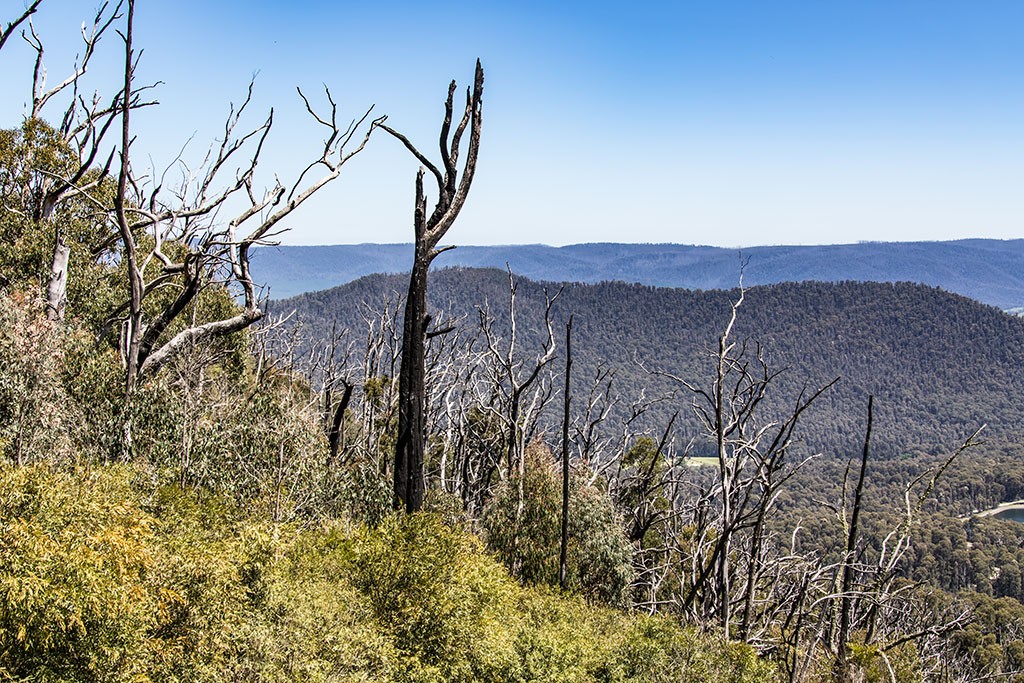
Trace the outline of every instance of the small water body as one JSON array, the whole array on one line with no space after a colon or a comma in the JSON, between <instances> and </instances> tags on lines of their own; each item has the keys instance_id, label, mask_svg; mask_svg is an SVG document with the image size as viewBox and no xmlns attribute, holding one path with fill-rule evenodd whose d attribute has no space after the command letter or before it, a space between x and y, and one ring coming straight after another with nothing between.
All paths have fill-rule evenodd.
<instances>
[{"instance_id":1,"label":"small water body","mask_svg":"<svg viewBox=\"0 0 1024 683\"><path fill-rule=\"evenodd\" d=\"M1024 509L1020 508L1014 509L1007 509L996 513L992 515L995 518L1002 520L1013 521L1021 523L1024 523Z\"/></svg>"}]
</instances>

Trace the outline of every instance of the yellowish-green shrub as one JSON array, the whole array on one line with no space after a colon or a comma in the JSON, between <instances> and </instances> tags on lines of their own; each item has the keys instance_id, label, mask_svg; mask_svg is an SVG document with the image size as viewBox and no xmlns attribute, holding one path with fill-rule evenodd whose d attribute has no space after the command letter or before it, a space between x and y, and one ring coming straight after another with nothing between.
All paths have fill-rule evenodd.
<instances>
[{"instance_id":1,"label":"yellowish-green shrub","mask_svg":"<svg viewBox=\"0 0 1024 683\"><path fill-rule=\"evenodd\" d=\"M495 553L516 577L528 585L559 585L561 512L561 475L555 469L551 453L541 446L535 445L527 449L524 476L514 475L499 488L485 510L483 522L488 549ZM627 602L628 589L633 576L631 548L610 498L605 492L574 479L571 483L569 502L567 572L568 586L595 602L622 605Z\"/></svg>"},{"instance_id":2,"label":"yellowish-green shrub","mask_svg":"<svg viewBox=\"0 0 1024 683\"><path fill-rule=\"evenodd\" d=\"M438 514L388 517L376 528L336 519L311 525L274 524L229 497L152 483L138 467L115 466L63 469L49 463L0 470L0 680L67 681L280 681L417 683L532 682L624 683L628 681L769 681L771 668L746 647L683 628L670 620L632 615L542 587L522 587L473 535L447 525Z\"/></svg>"},{"instance_id":3,"label":"yellowish-green shrub","mask_svg":"<svg viewBox=\"0 0 1024 683\"><path fill-rule=\"evenodd\" d=\"M45 465L0 468L0 672L16 680L127 681L148 671L145 643L148 633L158 624L160 614L174 598L149 589L149 573L154 569L153 520L133 503L127 470L118 467L101 471L83 468L60 472Z\"/></svg>"}]
</instances>

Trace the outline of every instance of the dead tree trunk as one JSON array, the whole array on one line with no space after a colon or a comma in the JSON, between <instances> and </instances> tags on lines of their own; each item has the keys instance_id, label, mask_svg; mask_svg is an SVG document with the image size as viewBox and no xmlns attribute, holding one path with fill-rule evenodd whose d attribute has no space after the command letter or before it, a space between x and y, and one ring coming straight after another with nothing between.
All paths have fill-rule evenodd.
<instances>
[{"instance_id":1,"label":"dead tree trunk","mask_svg":"<svg viewBox=\"0 0 1024 683\"><path fill-rule=\"evenodd\" d=\"M483 69L477 60L473 88L467 90L465 108L461 119L452 132L453 104L457 85L453 80L449 86L439 143L444 171L439 170L403 135L385 125L381 127L398 139L422 163L416 178L414 218L415 247L414 260L406 301L399 382L398 434L395 457L393 506L413 513L422 508L424 494L425 404L425 343L430 320L427 310L427 287L429 267L435 257L445 250L435 247L454 222L463 207L474 176L480 139L482 105ZM423 182L427 169L434 176L438 191L437 203L428 217ZM466 163L459 180L458 165L461 140L468 126L470 134Z\"/></svg>"},{"instance_id":2,"label":"dead tree trunk","mask_svg":"<svg viewBox=\"0 0 1024 683\"><path fill-rule=\"evenodd\" d=\"M399 382L399 415L394 476L394 506L397 510L404 503L407 512L421 510L425 489L423 476L425 441L424 404L426 391L425 380L425 346L426 330L429 320L426 310L427 277L431 256L421 257L421 241L417 239L414 268L411 276L404 315L403 336ZM422 187L421 175L417 183L418 192Z\"/></svg>"},{"instance_id":3,"label":"dead tree trunk","mask_svg":"<svg viewBox=\"0 0 1024 683\"><path fill-rule=\"evenodd\" d=\"M339 452L343 447L344 431L344 417L350 402L354 386L349 382L342 380L344 388L341 400L334 412L333 417L328 434L328 439L330 451L330 462L337 465Z\"/></svg>"},{"instance_id":4,"label":"dead tree trunk","mask_svg":"<svg viewBox=\"0 0 1024 683\"><path fill-rule=\"evenodd\" d=\"M570 314L566 327L566 354L562 436L562 497L560 543L560 559L559 572L560 586L563 591L567 589L568 516L569 512L569 433L571 394L571 379L572 357L571 336L573 318Z\"/></svg>"},{"instance_id":5,"label":"dead tree trunk","mask_svg":"<svg viewBox=\"0 0 1024 683\"><path fill-rule=\"evenodd\" d=\"M849 678L849 664L846 650L849 638L853 600L851 593L854 579L854 562L859 530L859 518L861 513L863 492L868 461L873 418L873 396L869 394L865 439L857 483L854 494L853 508L847 535L846 551L843 561L843 570L840 594L841 604L838 640L836 648L837 659L836 666L836 681L843 683Z\"/></svg>"}]
</instances>

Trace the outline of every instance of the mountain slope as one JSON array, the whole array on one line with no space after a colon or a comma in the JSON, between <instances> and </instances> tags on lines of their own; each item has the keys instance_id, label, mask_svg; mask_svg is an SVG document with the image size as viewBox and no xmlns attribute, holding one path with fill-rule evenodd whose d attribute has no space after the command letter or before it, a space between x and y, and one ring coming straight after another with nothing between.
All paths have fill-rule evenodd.
<instances>
[{"instance_id":1,"label":"mountain slope","mask_svg":"<svg viewBox=\"0 0 1024 683\"><path fill-rule=\"evenodd\" d=\"M930 287L906 283L811 283L782 284L748 289L737 325L738 338L762 342L772 369L785 369L774 393L776 410L791 404L803 387L815 388L838 376L843 379L809 413L803 434L811 447L846 455L859 449L868 394L876 395L875 453L889 456L918 449L949 449L986 422L992 435L1019 435L1024 427L1024 407L1016 398L1024 394L1024 320L961 296ZM727 320L734 291L694 291L610 282L566 285L554 308L558 326L573 313L578 386L581 392L600 363L617 368L617 388L628 400L648 386L650 395L671 391L670 383L645 373L633 360L707 386L712 366L709 353ZM379 309L384 298L397 299L405 287L405 277L376 275L327 291L308 294L275 304L279 312L292 310L312 335L325 339L334 321L360 339L364 310ZM507 274L495 270L451 269L435 273L431 286L432 306L464 318L459 324L469 332L475 327L477 307L488 306L501 323L507 301ZM544 285L522 279L518 291L520 348L530 352L539 348ZM659 406L652 416L661 424L678 408L685 421L683 432L695 430L686 395Z\"/></svg>"},{"instance_id":2,"label":"mountain slope","mask_svg":"<svg viewBox=\"0 0 1024 683\"><path fill-rule=\"evenodd\" d=\"M719 289L737 286L741 260L747 261L743 280L749 285L807 281L841 281L914 282L940 287L1004 309L1024 307L1024 240L1001 241L976 239L949 242L867 243L844 245L755 247L741 250L671 244L580 244L556 248L542 245L464 246L439 256L438 267L452 266L505 268L507 262L518 275L539 280L589 282L614 280L668 287ZM260 248L253 254L253 271L257 279L268 283L273 297L280 298L339 285L368 274L404 272L411 262L411 244L311 246Z\"/></svg>"}]
</instances>

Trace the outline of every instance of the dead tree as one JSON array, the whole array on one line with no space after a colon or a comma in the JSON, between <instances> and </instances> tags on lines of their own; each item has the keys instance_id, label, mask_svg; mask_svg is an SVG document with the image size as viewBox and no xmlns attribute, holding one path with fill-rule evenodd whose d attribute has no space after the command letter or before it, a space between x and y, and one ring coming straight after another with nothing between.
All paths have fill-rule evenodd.
<instances>
[{"instance_id":1,"label":"dead tree","mask_svg":"<svg viewBox=\"0 0 1024 683\"><path fill-rule=\"evenodd\" d=\"M453 80L449 87L439 141L443 172L415 147L407 137L385 125L381 127L402 142L421 164L416 176L414 214L414 259L406 301L403 327L399 390L398 436L395 456L393 505L397 509L404 507L409 513L422 509L424 494L425 408L425 347L430 318L427 312L428 271L432 261L447 248L438 249L437 245L453 224L465 203L475 172L479 147L482 118L483 69L477 60L473 88L467 90L463 115L452 131L456 84ZM433 211L428 215L423 178L428 169L437 184L438 197ZM460 175L458 165L462 138L468 127L470 137L465 164Z\"/></svg>"},{"instance_id":2,"label":"dead tree","mask_svg":"<svg viewBox=\"0 0 1024 683\"><path fill-rule=\"evenodd\" d=\"M310 387L319 387L322 398L321 412L325 434L328 440L331 465L339 464L339 455L345 450L345 434L344 423L355 386L346 373L349 368L354 345L349 338L349 331L345 329L339 332L337 328L337 321L332 321L330 336L321 345L314 341L311 345L308 369L308 383ZM335 402L335 395L340 390L341 398Z\"/></svg>"},{"instance_id":3,"label":"dead tree","mask_svg":"<svg viewBox=\"0 0 1024 683\"><path fill-rule=\"evenodd\" d=\"M848 662L847 649L849 638L853 598L851 592L853 586L855 553L859 534L859 520L862 508L862 499L869 456L870 441L873 423L873 395L868 395L867 418L864 444L857 483L854 492L853 510L847 528L846 550L842 563L842 581L840 591L840 618L838 640L836 650L836 676L838 681L843 682L848 679Z\"/></svg>"},{"instance_id":4,"label":"dead tree","mask_svg":"<svg viewBox=\"0 0 1024 683\"><path fill-rule=\"evenodd\" d=\"M102 3L90 23L81 26L82 50L68 76L54 86L47 83L47 70L44 64L44 42L29 19L42 3L38 0L31 4L19 18L7 25L0 36L0 49L18 26L27 21L29 27L21 32L22 37L35 53L30 110L22 126L27 135L37 136L47 144L53 144L62 160L55 169L45 162L37 166L31 158L27 160L32 181L23 188L25 195L17 208L9 204L6 208L23 214L35 224L52 233L53 244L50 271L46 277L45 296L47 318L60 321L64 318L67 301L68 274L74 242L62 220L56 220L61 206L76 198L94 210L100 208L99 190L108 182L114 151L101 153L105 146L105 139L123 108L135 109L156 103L142 100L142 94L154 86L137 87L125 96L122 90L110 98L102 98L98 92L86 93L84 79L103 37L122 16L123 0L112 7L109 2ZM45 122L46 115L57 101L64 101L63 111L58 110L55 125ZM91 244L85 244L84 256L91 258Z\"/></svg>"},{"instance_id":5,"label":"dead tree","mask_svg":"<svg viewBox=\"0 0 1024 683\"><path fill-rule=\"evenodd\" d=\"M728 635L733 621L733 607L738 603L744 606L739 635L745 636L751 623L755 591L763 569L765 522L783 485L809 458L787 463L799 419L812 403L839 380L833 380L810 394L801 393L790 412L774 420L762 420L761 409L766 396L780 373L770 368L759 343L750 351L746 342L736 340L735 325L745 294L741 285L739 296L730 306L730 317L711 357L714 366L711 384L708 388L670 373L656 372L684 387L691 394L691 407L713 452L717 467L713 484L700 490L693 508L693 539L687 543L691 565L681 601L684 612L716 619ZM749 574L740 595L733 595L744 570ZM734 563L743 548L749 553L745 567ZM749 530L749 538L741 544L741 535Z\"/></svg>"},{"instance_id":6,"label":"dead tree","mask_svg":"<svg viewBox=\"0 0 1024 683\"><path fill-rule=\"evenodd\" d=\"M326 131L322 148L289 188L279 182L263 194L254 189L254 174L273 121L273 109L263 124L241 135L236 132L252 96L253 84L241 106L230 110L220 143L209 151L205 165L195 174L179 163L185 176L177 189L165 191L163 176L153 187L133 170L130 152L133 136L131 130L132 92L137 61L132 43L134 0L127 0L128 18L124 34L125 48L124 86L118 108L121 124L120 163L114 209L115 230L108 242L119 243L128 278L128 298L110 319L121 326L121 348L126 374L126 391L129 395L144 376L153 374L185 346L212 340L244 329L264 317L258 291L249 269L249 250L277 236L281 220L339 175L344 164L361 151L383 118L374 120L363 130L372 108L344 128L337 120L337 106L326 87L325 93L331 111L325 116L318 114L302 92L298 91L312 119ZM241 309L231 316L187 326L171 334L172 325L205 289L229 284L238 289L242 299ZM154 315L146 316L144 303L154 292L172 286L176 294ZM226 225L218 221L219 212L238 200L242 205ZM237 156L251 154L229 181L221 183ZM323 169L319 177L306 183L306 176L317 169ZM355 148L345 149L354 140Z\"/></svg>"},{"instance_id":7,"label":"dead tree","mask_svg":"<svg viewBox=\"0 0 1024 683\"><path fill-rule=\"evenodd\" d=\"M567 561L568 539L569 495L570 468L569 463L569 431L571 400L571 380L572 354L571 335L573 318L571 314L566 325L566 346L565 379L563 399L562 448L561 456L562 462L562 496L560 538L559 585L564 592L567 588Z\"/></svg>"},{"instance_id":8,"label":"dead tree","mask_svg":"<svg viewBox=\"0 0 1024 683\"><path fill-rule=\"evenodd\" d=\"M541 373L555 358L556 344L553 326L552 309L562 290L552 295L545 289L543 350L531 359L520 352L517 313L518 286L509 268L508 334L494 330L495 320L488 310L479 309L479 326L489 361L486 370L491 387L490 392L495 398L487 408L505 427L507 435L505 446L506 461L503 476L509 478L517 472L521 480L524 473L524 451L539 416L552 396L553 390L549 378Z\"/></svg>"},{"instance_id":9,"label":"dead tree","mask_svg":"<svg viewBox=\"0 0 1024 683\"><path fill-rule=\"evenodd\" d=\"M949 614L929 615L915 603L916 584L898 581L900 567L911 546L912 533L920 519L925 502L931 497L940 478L962 453L977 444L982 426L939 464L926 469L905 485L900 522L881 539L875 539L878 547L875 557L868 557L860 525L872 427L873 397L869 396L865 441L849 517L846 508L846 482L843 488L843 508L840 512L845 533L845 552L839 566L841 581L837 592L830 596L831 602L839 605L838 624L828 623L823 638L828 641L833 631L838 634L833 646L835 681L843 683L853 679L848 650L855 630L863 632L863 644L876 646L880 657L887 662L887 653L908 641L926 647L946 634L963 626L971 617L969 610L958 610Z\"/></svg>"}]
</instances>

